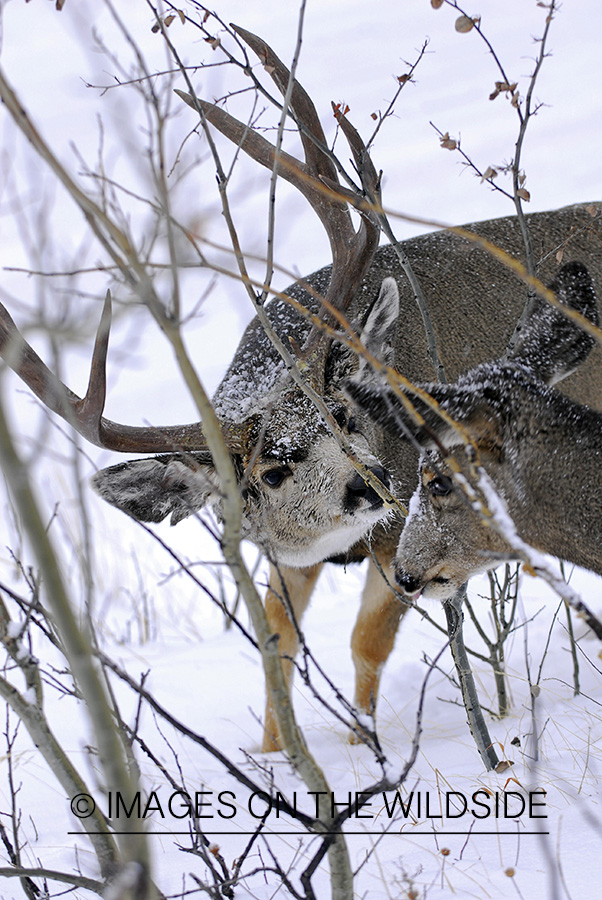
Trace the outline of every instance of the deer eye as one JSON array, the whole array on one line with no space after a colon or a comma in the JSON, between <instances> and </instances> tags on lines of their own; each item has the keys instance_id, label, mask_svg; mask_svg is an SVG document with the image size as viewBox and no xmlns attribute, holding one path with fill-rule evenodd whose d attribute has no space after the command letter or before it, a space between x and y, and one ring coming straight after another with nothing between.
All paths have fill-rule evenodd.
<instances>
[{"instance_id":1,"label":"deer eye","mask_svg":"<svg viewBox=\"0 0 602 900\"><path fill-rule=\"evenodd\" d=\"M431 480L429 484L429 489L432 494L438 496L447 496L453 491L453 485L451 479L445 476L437 476Z\"/></svg>"},{"instance_id":2,"label":"deer eye","mask_svg":"<svg viewBox=\"0 0 602 900\"><path fill-rule=\"evenodd\" d=\"M348 421L347 425L347 429L349 433L354 433L357 429L357 424L356 420L354 416L351 416Z\"/></svg>"},{"instance_id":3,"label":"deer eye","mask_svg":"<svg viewBox=\"0 0 602 900\"><path fill-rule=\"evenodd\" d=\"M291 473L290 469L287 467L282 467L271 469L262 474L262 481L271 488L278 488L282 483Z\"/></svg>"}]
</instances>

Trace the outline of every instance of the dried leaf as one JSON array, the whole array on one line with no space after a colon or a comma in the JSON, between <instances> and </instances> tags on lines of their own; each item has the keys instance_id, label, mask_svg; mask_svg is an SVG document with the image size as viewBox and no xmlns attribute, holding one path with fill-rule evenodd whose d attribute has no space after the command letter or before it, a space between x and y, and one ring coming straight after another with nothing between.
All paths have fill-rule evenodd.
<instances>
[{"instance_id":1,"label":"dried leaf","mask_svg":"<svg viewBox=\"0 0 602 900\"><path fill-rule=\"evenodd\" d=\"M184 25L186 20L185 14L183 10L177 10L177 13L180 19L182 24Z\"/></svg>"},{"instance_id":2,"label":"dried leaf","mask_svg":"<svg viewBox=\"0 0 602 900\"><path fill-rule=\"evenodd\" d=\"M161 29L161 25L157 22L155 23L154 23L151 29L152 33L158 33Z\"/></svg>"},{"instance_id":3,"label":"dried leaf","mask_svg":"<svg viewBox=\"0 0 602 900\"><path fill-rule=\"evenodd\" d=\"M555 257L557 262L560 264L562 261L564 254L564 249L562 248L557 251L557 252Z\"/></svg>"},{"instance_id":4,"label":"dried leaf","mask_svg":"<svg viewBox=\"0 0 602 900\"><path fill-rule=\"evenodd\" d=\"M458 145L455 139L451 138L447 131L444 135L440 137L440 144L442 148L450 150L456 150Z\"/></svg>"},{"instance_id":5,"label":"dried leaf","mask_svg":"<svg viewBox=\"0 0 602 900\"><path fill-rule=\"evenodd\" d=\"M530 202L530 194L528 190L523 187L522 187L517 190L517 195L518 197L526 202Z\"/></svg>"},{"instance_id":6,"label":"dried leaf","mask_svg":"<svg viewBox=\"0 0 602 900\"><path fill-rule=\"evenodd\" d=\"M405 83L410 79L410 75L407 73L396 77L398 78L397 79L400 84L404 84Z\"/></svg>"},{"instance_id":7,"label":"dried leaf","mask_svg":"<svg viewBox=\"0 0 602 900\"><path fill-rule=\"evenodd\" d=\"M488 166L481 178L481 183L487 180L490 180L498 176L498 172L493 166Z\"/></svg>"},{"instance_id":8,"label":"dried leaf","mask_svg":"<svg viewBox=\"0 0 602 900\"><path fill-rule=\"evenodd\" d=\"M371 115L371 117L373 120L377 120L378 118L378 114L375 112L374 111Z\"/></svg>"},{"instance_id":9,"label":"dried leaf","mask_svg":"<svg viewBox=\"0 0 602 900\"><path fill-rule=\"evenodd\" d=\"M431 0L431 4L432 8L437 9L439 9L443 4L444 0Z\"/></svg>"},{"instance_id":10,"label":"dried leaf","mask_svg":"<svg viewBox=\"0 0 602 900\"><path fill-rule=\"evenodd\" d=\"M455 30L460 33L468 33L475 25L478 19L474 19L464 15L463 15L456 19L455 26Z\"/></svg>"},{"instance_id":11,"label":"dried leaf","mask_svg":"<svg viewBox=\"0 0 602 900\"><path fill-rule=\"evenodd\" d=\"M515 873L515 869L513 867L509 867L504 870L504 874L508 877L514 877Z\"/></svg>"},{"instance_id":12,"label":"dried leaf","mask_svg":"<svg viewBox=\"0 0 602 900\"><path fill-rule=\"evenodd\" d=\"M175 14L172 14L165 17L164 22L165 27L168 28L176 18Z\"/></svg>"},{"instance_id":13,"label":"dried leaf","mask_svg":"<svg viewBox=\"0 0 602 900\"><path fill-rule=\"evenodd\" d=\"M514 95L517 87L517 83L510 83L506 81L495 81L495 90L489 97L490 100L494 100L501 93L509 93Z\"/></svg>"},{"instance_id":14,"label":"dried leaf","mask_svg":"<svg viewBox=\"0 0 602 900\"><path fill-rule=\"evenodd\" d=\"M595 217L598 213L598 209L595 205L590 205L586 207L586 210L591 217Z\"/></svg>"},{"instance_id":15,"label":"dried leaf","mask_svg":"<svg viewBox=\"0 0 602 900\"><path fill-rule=\"evenodd\" d=\"M505 771L513 765L513 761L501 760L495 768L496 773L501 773Z\"/></svg>"}]
</instances>

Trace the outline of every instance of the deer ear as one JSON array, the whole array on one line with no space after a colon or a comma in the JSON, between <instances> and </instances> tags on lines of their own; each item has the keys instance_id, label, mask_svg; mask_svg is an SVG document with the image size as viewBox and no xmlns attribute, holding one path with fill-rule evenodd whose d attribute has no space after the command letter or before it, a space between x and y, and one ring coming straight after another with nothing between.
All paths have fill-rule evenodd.
<instances>
[{"instance_id":1,"label":"deer ear","mask_svg":"<svg viewBox=\"0 0 602 900\"><path fill-rule=\"evenodd\" d=\"M506 360L520 364L548 385L553 385L570 374L587 358L595 343L594 338L572 321L540 298L536 298L531 314L522 329L514 346L506 351ZM593 282L585 266L578 262L569 262L561 268L556 278L549 286L563 304L581 313L597 326L599 319Z\"/></svg>"},{"instance_id":2,"label":"deer ear","mask_svg":"<svg viewBox=\"0 0 602 900\"><path fill-rule=\"evenodd\" d=\"M399 314L399 294L397 284L394 278L388 277L383 280L379 294L371 308L360 334L361 341L371 355L375 357L381 362L388 363L392 361L393 355L393 339ZM358 378L363 376L369 366L366 360L360 358L358 371L354 377Z\"/></svg>"},{"instance_id":3,"label":"deer ear","mask_svg":"<svg viewBox=\"0 0 602 900\"><path fill-rule=\"evenodd\" d=\"M204 506L218 500L218 484L213 466L190 455L186 457L163 456L124 462L99 471L91 480L92 487L107 502L139 521L148 522L160 522L170 514L172 526Z\"/></svg>"}]
</instances>

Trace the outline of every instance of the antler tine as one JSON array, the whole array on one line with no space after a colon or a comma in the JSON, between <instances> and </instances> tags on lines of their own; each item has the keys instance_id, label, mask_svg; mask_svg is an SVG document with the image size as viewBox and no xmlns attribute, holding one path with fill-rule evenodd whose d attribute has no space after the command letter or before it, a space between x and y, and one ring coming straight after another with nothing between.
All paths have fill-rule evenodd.
<instances>
[{"instance_id":1,"label":"antler tine","mask_svg":"<svg viewBox=\"0 0 602 900\"><path fill-rule=\"evenodd\" d=\"M314 104L302 86L294 79L290 99L290 108L297 124L304 151L305 163L281 150L278 157L278 172L284 179L289 181L308 201L320 219L329 239L334 260L336 260L342 246L353 239L354 231L346 201L334 199L331 190L324 190L324 182L338 186L336 167L326 150L326 139ZM276 163L276 150L268 141L219 107L176 89L177 94L190 106L203 114L207 120L257 162L272 170ZM233 24L232 29L251 47L266 68L281 93L285 97L291 73L267 43L257 36Z\"/></svg>"},{"instance_id":2,"label":"antler tine","mask_svg":"<svg viewBox=\"0 0 602 900\"><path fill-rule=\"evenodd\" d=\"M339 106L332 103L333 113L339 126L343 132L353 154L355 163L364 192L367 196L370 203L375 204L380 203L380 178L373 164L368 151L361 137ZM363 210L360 208L361 215L377 225L377 219L374 210L367 208Z\"/></svg>"},{"instance_id":3,"label":"antler tine","mask_svg":"<svg viewBox=\"0 0 602 900\"><path fill-rule=\"evenodd\" d=\"M325 190L324 184L336 185L336 171L329 172L334 178L320 175L288 153L281 150L278 156L278 174L296 188L307 200L321 221L329 239L333 259L337 255L339 247L353 238L353 228L345 200L332 199L332 188ZM175 93L188 105L200 114L229 140L238 146L254 161L271 170L276 166L276 151L274 146L262 136L219 107L176 88Z\"/></svg>"},{"instance_id":4,"label":"antler tine","mask_svg":"<svg viewBox=\"0 0 602 900\"><path fill-rule=\"evenodd\" d=\"M106 363L112 315L111 293L107 291L100 321L96 336L92 357L87 391L85 397L80 401L76 401L75 406L79 420L84 423L84 427L96 434L99 439L100 423L106 400Z\"/></svg>"},{"instance_id":5,"label":"antler tine","mask_svg":"<svg viewBox=\"0 0 602 900\"><path fill-rule=\"evenodd\" d=\"M307 168L314 177L322 177L337 181L336 168L332 159L322 151L326 144L326 140L318 114L312 100L300 83L295 78L293 82L290 100L290 106L299 128L299 134L303 145ZM271 77L282 95L286 96L291 73L267 43L256 35L234 24L231 29L245 41L258 57ZM346 212L346 205L340 208Z\"/></svg>"},{"instance_id":6,"label":"antler tine","mask_svg":"<svg viewBox=\"0 0 602 900\"><path fill-rule=\"evenodd\" d=\"M304 150L307 171L337 192L341 190L335 164L326 149L326 138L315 105L301 84L295 79L292 86L290 106L296 121ZM351 149L364 191L370 199L376 199L379 192L379 179L368 152L359 134L340 109L333 103L333 113ZM255 34L233 24L232 28L253 50L269 73L282 95L286 96L291 73L267 43ZM333 214L338 228L334 228L334 251L338 249L342 235L338 233L341 228L351 239L355 234L346 203L337 201L322 191L320 195L324 206L327 232L333 225ZM369 224L379 226L372 219Z\"/></svg>"},{"instance_id":7,"label":"antler tine","mask_svg":"<svg viewBox=\"0 0 602 900\"><path fill-rule=\"evenodd\" d=\"M305 164L301 166L305 174L304 185L299 185L299 190L306 196L320 219L329 239L333 258L333 270L348 267L348 245L354 241L355 234L347 203L332 196L332 191L338 192L340 186L336 166L327 149L326 138L315 105L301 84L294 78L290 95L290 108L297 125L304 152ZM290 71L266 42L256 35L236 25L232 25L233 30L248 44L261 61L282 95L286 96L291 75ZM350 126L351 132L341 127L347 139L352 139L351 149L355 156L360 144L365 149L356 131ZM320 184L313 186L306 175L319 179ZM329 186L331 191L325 191L321 185ZM336 116L338 111L332 104Z\"/></svg>"},{"instance_id":8,"label":"antler tine","mask_svg":"<svg viewBox=\"0 0 602 900\"><path fill-rule=\"evenodd\" d=\"M273 169L275 162L275 148L270 142L221 108L217 106L176 88L175 93L188 105L197 112L201 112L206 119L210 123L227 138L233 143L237 145L255 161L269 169ZM307 192L308 177L303 164L286 152L280 151L280 175L300 191L305 193L309 202L313 203Z\"/></svg>"},{"instance_id":9,"label":"antler tine","mask_svg":"<svg viewBox=\"0 0 602 900\"><path fill-rule=\"evenodd\" d=\"M202 430L202 424L197 422L181 426L157 426L139 427L120 424L103 417L106 389L106 360L111 318L111 301L109 291L106 298L93 352L88 388L85 396L80 398L57 378L23 337L5 307L0 302L0 355L5 361L36 395L46 407L69 423L84 439L97 446L120 452L146 453L208 450ZM224 426L224 436L231 451L242 449L244 439L235 426Z\"/></svg>"}]
</instances>

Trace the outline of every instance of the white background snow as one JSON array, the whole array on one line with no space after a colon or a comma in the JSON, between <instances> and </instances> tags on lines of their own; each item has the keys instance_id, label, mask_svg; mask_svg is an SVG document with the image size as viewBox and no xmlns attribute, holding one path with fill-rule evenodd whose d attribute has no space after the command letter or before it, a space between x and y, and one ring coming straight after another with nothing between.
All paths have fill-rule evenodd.
<instances>
[{"instance_id":1,"label":"white background snow","mask_svg":"<svg viewBox=\"0 0 602 900\"><path fill-rule=\"evenodd\" d=\"M484 773L455 691L444 675L453 667L447 655L429 682L419 758L402 792L430 792L431 800L451 790L470 794L479 787L547 790L546 838L533 835L537 822L463 819L458 827L471 835L437 837L437 821L397 822L382 840L360 832L383 829L382 803L372 802L375 819L351 822L349 844L354 866L375 849L357 876L356 895L371 900L409 896L497 898L551 896L550 878L562 897L597 897L596 865L602 840L601 784L602 694L598 643L586 635L580 640L582 695L574 699L564 611L551 623L559 601L537 581L523 577L520 620L531 620L512 637L508 663L513 706L509 719L490 722L492 736L515 765L501 776ZM442 149L430 122L462 141L462 147L482 169L512 159L517 117L504 97L487 100L499 75L477 34L456 34L453 10L433 10L428 0L308 0L298 76L328 122L330 100L349 104L351 119L364 136L375 127L370 113L383 109L427 36L428 52L374 144L373 160L384 171L384 205L403 215L453 224L512 213L511 203L461 167L458 155ZM212 741L259 780L247 754L257 758L263 711L262 671L258 655L237 631L224 632L221 613L178 569L153 537L91 495L86 481L95 468L116 461L112 455L86 447L74 477L72 445L49 423L14 377L5 375L2 386L18 448L33 464L35 482L48 514L56 512L50 534L61 546L76 601L84 594L75 563L82 552L79 505L86 504L95 563L95 602L103 645L136 677L150 669L147 686L172 713ZM81 157L94 166L102 140L108 175L144 191L144 118L126 87L104 93L86 85L112 85L115 67L92 43L93 27L124 62L129 58L102 2L68 0L61 14L48 2L2 2L1 66L44 135L62 161L81 173ZM529 130L524 159L532 211L601 198L602 91L599 74L602 9L597 1L565 2L554 23L536 95L544 104ZM102 256L87 236L81 216L1 111L0 226L1 266L61 271L94 265ZM107 416L127 423L188 421L195 416L163 340L148 316L131 311L122 295L112 342ZM64 341L82 331L62 359L63 377L75 390L83 390L95 323L108 278L81 275L58 282L61 310L52 291L57 283L4 270L0 297L23 327L29 311L52 301L51 320L63 317ZM24 863L73 870L76 822L63 791L22 734L15 761L23 817ZM402 768L412 743L419 689L427 670L422 655L434 656L444 638L417 615L408 615L384 674L378 716L379 735L393 771ZM195 271L184 278L188 310L208 291L187 333L188 346L208 390L216 387L252 312L245 292L234 282ZM363 569L325 570L304 624L309 646L347 696L353 695L349 639L361 592ZM294 703L309 746L341 799L379 777L378 768L366 748L348 745L345 732L303 689L295 688ZM546 11L533 0L475 1L467 12L481 15L484 29L512 78L525 90ZM303 201L284 186L279 189L276 260L284 273L307 273L329 261L326 239ZM217 13L264 37L286 62L294 50L298 19L297 4L218 0ZM231 199L244 250L261 258L265 252L267 175L241 163L232 184ZM150 715L143 724L158 753L173 768L172 748L191 790L235 791L244 807L245 794L201 748L173 737L162 745ZM205 157L195 177L196 191L177 197L177 215L213 242L226 244L212 166L202 146L190 151ZM192 886L187 873L205 874L202 862L177 850L176 823L153 818L154 877L170 896ZM215 592L219 587L219 553L197 521L155 529ZM46 688L48 712L74 759L95 786L87 723L75 703ZM153 69L167 66L160 38L151 34L152 15L142 0L117 4ZM242 808L233 820L205 820L206 829L229 863L241 853L254 822ZM0 544L1 580L24 590L7 547L20 550L8 501L3 496ZM534 679L544 655L535 727L541 733L539 761L528 760L528 735L532 731L526 665ZM188 63L213 58L194 30L175 21L171 34ZM210 98L240 87L223 68L193 75L199 95ZM238 887L238 897L274 897L279 879L259 876ZM283 757L266 760L283 792L304 791ZM571 578L592 608L601 610L599 579L576 571ZM284 863L307 851L307 839L291 836L270 839ZM476 663L478 687L485 707L496 705L491 668ZM155 768L141 758L146 787L169 793ZM193 112L174 103L180 141L192 126ZM6 765L0 748L0 814L8 811ZM95 874L84 837L77 841L81 870ZM400 217L394 224L401 238L427 229ZM17 880L0 881L1 898L21 897ZM123 717L132 718L136 700L119 689ZM320 898L329 894L326 869L315 881ZM29 336L51 360L49 344L35 330ZM470 584L474 602L487 589L485 578ZM132 230L143 223L143 211L131 202ZM290 283L290 275L278 274L277 287ZM231 269L233 260L213 253Z\"/></svg>"}]
</instances>

